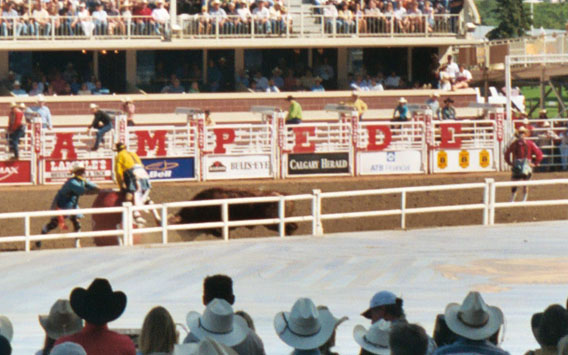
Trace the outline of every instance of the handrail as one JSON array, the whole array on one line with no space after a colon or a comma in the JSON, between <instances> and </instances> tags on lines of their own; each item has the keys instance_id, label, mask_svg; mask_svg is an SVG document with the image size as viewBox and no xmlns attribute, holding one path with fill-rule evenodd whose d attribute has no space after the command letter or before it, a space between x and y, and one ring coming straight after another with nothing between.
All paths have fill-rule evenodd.
<instances>
[{"instance_id":1,"label":"handrail","mask_svg":"<svg viewBox=\"0 0 568 355\"><path fill-rule=\"evenodd\" d=\"M162 233L162 243L167 244L169 231L221 228L224 239L229 241L229 228L242 226L279 224L279 237L284 237L285 223L300 222L312 222L312 235L323 235L322 222L348 218L363 218L383 216L400 216L402 229L406 229L406 216L410 214L472 210L479 210L483 212L482 225L494 225L495 210L500 208L568 205L568 199L545 200L518 202L496 202L496 189L514 186L535 186L568 185L568 179L559 179L524 181L510 181L496 182L492 179L485 179L485 182L447 185L424 186L333 192L322 192L314 189L312 194L239 198L197 201L189 201L140 206L132 206L129 202L120 207L98 208L87 208L70 210L0 213L0 219L25 219L24 235L10 236L0 238L0 243L17 242L25 242L25 251L30 251L30 241L95 237L122 236L122 245L127 246L132 245L133 234ZM160 209L163 222L161 226L136 229L128 228L119 228L112 230L49 234L51 235L34 234L30 233L31 217L57 216L63 213L67 215L107 213L122 213L123 226L128 226L134 211L141 211L149 209ZM432 191L448 191L450 190L482 190L482 202L457 205L428 206L407 208L407 194ZM400 194L400 205L390 209L323 213L324 202L329 199L348 198L359 196L386 195L387 194ZM183 207L202 207L205 206L220 206L222 213L221 221L168 225L167 218L169 209ZM249 203L275 203L279 206L277 216L262 219L236 220L229 220L229 206L233 204L247 204ZM311 201L312 210L310 215L296 216L285 216L285 204L290 201Z\"/></svg>"}]
</instances>

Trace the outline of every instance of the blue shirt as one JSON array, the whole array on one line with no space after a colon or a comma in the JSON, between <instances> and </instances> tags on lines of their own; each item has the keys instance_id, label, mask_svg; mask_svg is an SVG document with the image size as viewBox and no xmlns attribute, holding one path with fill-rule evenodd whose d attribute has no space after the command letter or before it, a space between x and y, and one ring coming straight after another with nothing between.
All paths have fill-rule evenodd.
<instances>
[{"instance_id":1,"label":"blue shirt","mask_svg":"<svg viewBox=\"0 0 568 355\"><path fill-rule=\"evenodd\" d=\"M78 200L80 196L91 190L98 188L97 185L85 179L83 179L76 177L68 179L57 193L55 197L53 202L53 206L62 209L74 209L78 208Z\"/></svg>"},{"instance_id":2,"label":"blue shirt","mask_svg":"<svg viewBox=\"0 0 568 355\"><path fill-rule=\"evenodd\" d=\"M402 120L408 120L408 109L407 105L398 105L395 109L395 115L397 111L399 114L399 118Z\"/></svg>"},{"instance_id":3,"label":"blue shirt","mask_svg":"<svg viewBox=\"0 0 568 355\"><path fill-rule=\"evenodd\" d=\"M52 119L50 109L46 106L33 106L35 107L31 107L31 110L37 113L41 117L42 123L43 128L47 128L51 129L52 127Z\"/></svg>"},{"instance_id":4,"label":"blue shirt","mask_svg":"<svg viewBox=\"0 0 568 355\"><path fill-rule=\"evenodd\" d=\"M510 355L507 351L499 348L486 340L476 341L460 337L459 339L452 344L441 347L437 349L434 355L446 355L453 354L457 355L461 354L466 355Z\"/></svg>"}]
</instances>

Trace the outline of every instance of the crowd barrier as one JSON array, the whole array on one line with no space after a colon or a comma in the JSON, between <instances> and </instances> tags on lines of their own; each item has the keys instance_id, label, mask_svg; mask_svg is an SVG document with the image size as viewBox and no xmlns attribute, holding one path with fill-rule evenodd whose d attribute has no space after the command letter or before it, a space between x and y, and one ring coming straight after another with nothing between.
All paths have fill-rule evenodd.
<instances>
[{"instance_id":1,"label":"crowd barrier","mask_svg":"<svg viewBox=\"0 0 568 355\"><path fill-rule=\"evenodd\" d=\"M568 185L568 179L496 182L492 179L485 179L485 182L447 185L404 187L370 190L363 190L332 192L323 192L314 189L312 194L292 195L177 202L140 206L134 206L130 203L125 203L119 207L93 208L66 210L65 215L83 214L88 215L119 213L121 217L121 225L117 225L115 229L100 231L86 231L70 233L57 233L46 235L31 233L32 218L49 217L59 215L62 211L45 211L0 213L0 220L13 219L24 219L24 232L20 235L1 237L0 243L24 243L24 251L30 251L32 242L59 239L75 240L75 246L79 247L81 238L101 238L116 237L119 245L130 246L135 244L135 237L149 233L160 233L163 245L169 243L169 231L220 228L223 240L229 240L229 229L234 227L279 224L278 235L284 239L286 223L311 223L313 235L324 235L324 221L351 218L363 218L383 216L400 216L400 228L406 229L406 216L413 214L460 211L468 210L481 212L481 224L488 226L495 224L496 209L507 208L568 205L568 199L564 199L512 202L496 202L497 188L508 188L512 186L535 186ZM436 191L462 191L465 190L480 190L481 202L473 203L407 208L409 194ZM337 199L347 198L351 199L356 196L372 196L400 194L400 205L382 210L353 211L337 213L323 213L325 204L337 205ZM219 206L222 212L220 221L169 225L167 217L175 209L183 207L199 207L201 206ZM271 203L278 203L278 216L274 218L255 219L231 221L229 217L229 206L235 204ZM159 210L163 220L160 226L135 229L132 224L134 211L146 211L151 209ZM311 209L309 214L298 216L289 216L285 214L287 201L311 201Z\"/></svg>"},{"instance_id":2,"label":"crowd barrier","mask_svg":"<svg viewBox=\"0 0 568 355\"><path fill-rule=\"evenodd\" d=\"M20 146L20 160L11 159L5 130L0 130L0 183L1 184L60 184L68 178L71 165L79 160L86 165L86 177L95 182L112 182L114 178L114 156L113 147L116 142L124 142L127 148L140 156L152 180L212 181L217 180L257 178L275 179L314 176L367 176L372 175L496 171L508 169L503 158L503 153L513 135L513 130L521 124L527 126L532 133L531 137L544 152L541 170L568 169L568 140L565 119L530 120L530 124L522 121L514 121L514 125L505 125L503 112L500 107L483 120L440 121L432 119L431 111L427 109L413 110L412 120L405 122L358 120L357 112L347 107L335 107L339 119L334 122L307 122L297 125L286 124L284 114L277 110L264 112L262 121L258 123L205 125L204 113L191 111L186 125L127 126L125 116L115 111L114 129L108 132L98 150L93 152L96 129L89 132L83 128L72 127L45 129L38 123L30 123Z\"/></svg>"}]
</instances>

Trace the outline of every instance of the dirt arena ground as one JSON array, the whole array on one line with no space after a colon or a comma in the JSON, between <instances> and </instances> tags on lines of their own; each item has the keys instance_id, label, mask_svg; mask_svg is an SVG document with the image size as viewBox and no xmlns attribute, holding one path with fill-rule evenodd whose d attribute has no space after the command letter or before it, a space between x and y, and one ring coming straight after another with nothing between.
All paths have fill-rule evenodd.
<instances>
[{"instance_id":1,"label":"dirt arena ground","mask_svg":"<svg viewBox=\"0 0 568 355\"><path fill-rule=\"evenodd\" d=\"M199 183L195 182L169 182L155 183L152 193L153 200L158 203L189 200L202 189L217 186L252 188L281 191L290 194L310 193L314 189L325 191L338 191L372 189L407 186L436 185L475 182L483 182L485 178L492 177L498 181L509 180L509 173L490 174L460 174L413 176L363 177L339 177L280 180L253 180L233 182L223 181ZM23 187L0 187L1 204L0 212L11 212L47 210L59 186L27 186ZM482 202L482 190L477 190L412 193L408 195L407 208ZM454 212L407 215L407 228L480 224L482 220L482 211L462 211ZM360 211L374 209L388 209L400 206L400 194L378 196L356 197L349 199L332 200L324 202L324 213L348 211ZM566 207L518 208L498 210L496 214L496 223L507 223L564 219L568 215ZM351 231L394 229L400 229L400 216L350 219L324 222L324 232L329 233ZM557 186L532 187L529 200L568 198L568 190ZM0 237L7 236L23 235L23 218L11 220L0 220ZM257 227L251 230L242 227L231 232L231 238L240 238L277 235L263 227ZM196 238L183 232L172 235L171 241L180 241L214 239L214 237L202 234ZM71 240L44 241L43 248L72 247L75 243ZM568 178L568 173L536 173L534 179L549 179ZM298 202L295 207L295 215L306 215L310 213L311 207L308 202ZM36 218L32 220L31 234L39 234L43 224L47 222L47 218ZM0 250L23 250L23 243L1 243ZM508 201L510 194L509 189L499 189L497 193L497 201ZM93 195L80 198L80 207L90 207L94 199ZM311 234L311 225L308 223L302 223L296 234ZM159 242L159 235L147 235L142 238L142 242ZM82 222L84 231L91 230L91 217L87 216ZM93 241L88 239L81 242L83 246L93 245ZM112 188L111 184L103 187Z\"/></svg>"}]
</instances>

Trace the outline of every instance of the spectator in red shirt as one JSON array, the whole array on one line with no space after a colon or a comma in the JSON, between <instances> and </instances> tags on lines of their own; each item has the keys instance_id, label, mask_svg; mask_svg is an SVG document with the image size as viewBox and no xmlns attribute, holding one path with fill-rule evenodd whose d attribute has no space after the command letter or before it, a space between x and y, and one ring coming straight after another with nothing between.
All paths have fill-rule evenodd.
<instances>
[{"instance_id":1,"label":"spectator in red shirt","mask_svg":"<svg viewBox=\"0 0 568 355\"><path fill-rule=\"evenodd\" d=\"M79 332L72 335L59 338L54 345L56 345L66 342L73 342L82 346L89 355L136 355L135 345L128 336L119 334L108 329L107 323L119 318L126 308L127 298L125 294L119 291L113 292L110 283L105 279L95 279L87 289L80 288L75 288L70 295L70 301L72 309L78 316L86 321L84 328Z\"/></svg>"},{"instance_id":2,"label":"spectator in red shirt","mask_svg":"<svg viewBox=\"0 0 568 355\"><path fill-rule=\"evenodd\" d=\"M148 6L148 0L142 0L139 6L136 6L133 11L134 21L136 25L135 29L138 35L142 35L146 34L150 34L150 29L153 27L149 24L153 23L152 18L152 10Z\"/></svg>"},{"instance_id":3,"label":"spectator in red shirt","mask_svg":"<svg viewBox=\"0 0 568 355\"><path fill-rule=\"evenodd\" d=\"M512 180L529 180L532 176L532 168L538 165L543 158L542 151L537 147L535 143L529 140L525 139L529 130L522 125L515 134L516 138L508 147L505 153L505 162L512 167ZM524 190L523 201L526 201L528 197L528 186L524 186L523 189ZM517 187L513 187L511 201L512 203L515 199L517 191Z\"/></svg>"},{"instance_id":4,"label":"spectator in red shirt","mask_svg":"<svg viewBox=\"0 0 568 355\"><path fill-rule=\"evenodd\" d=\"M8 129L7 129L10 152L14 153L13 159L19 159L19 142L21 138L25 135L25 122L23 121L25 105L22 104L19 108L15 102L11 102L11 109L9 115Z\"/></svg>"}]
</instances>

